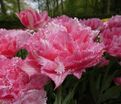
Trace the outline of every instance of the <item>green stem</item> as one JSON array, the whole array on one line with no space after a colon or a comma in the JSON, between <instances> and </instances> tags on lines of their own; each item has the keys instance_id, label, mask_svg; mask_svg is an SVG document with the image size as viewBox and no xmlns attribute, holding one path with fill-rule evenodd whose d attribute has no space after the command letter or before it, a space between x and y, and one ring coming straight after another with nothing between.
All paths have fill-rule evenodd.
<instances>
[{"instance_id":1,"label":"green stem","mask_svg":"<svg viewBox=\"0 0 121 104\"><path fill-rule=\"evenodd\" d=\"M62 86L61 86L57 89L57 93L54 104L62 104Z\"/></svg>"}]
</instances>

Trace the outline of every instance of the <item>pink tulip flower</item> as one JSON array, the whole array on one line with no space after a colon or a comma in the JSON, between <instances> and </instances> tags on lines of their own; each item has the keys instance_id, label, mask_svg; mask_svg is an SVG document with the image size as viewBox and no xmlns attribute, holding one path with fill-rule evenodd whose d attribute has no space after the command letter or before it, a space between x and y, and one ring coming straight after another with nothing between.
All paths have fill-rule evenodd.
<instances>
[{"instance_id":1,"label":"pink tulip flower","mask_svg":"<svg viewBox=\"0 0 121 104\"><path fill-rule=\"evenodd\" d=\"M17 13L17 15L23 25L28 28L37 30L39 28L43 26L47 23L49 19L48 14L46 11L42 12L40 12L40 13L34 10L30 9L25 9L27 10L22 11L19 13Z\"/></svg>"},{"instance_id":2,"label":"pink tulip flower","mask_svg":"<svg viewBox=\"0 0 121 104\"><path fill-rule=\"evenodd\" d=\"M102 37L103 37L102 41L104 42L105 46L105 50L111 55L117 57L121 57L121 27L114 27L110 29L110 28L105 29L102 33Z\"/></svg>"},{"instance_id":3,"label":"pink tulip flower","mask_svg":"<svg viewBox=\"0 0 121 104\"><path fill-rule=\"evenodd\" d=\"M93 31L94 30L103 30L103 26L104 28L103 23L100 19L96 18L90 18L92 19L89 19L85 20L87 19L81 20L80 21L81 23L86 25L87 26L91 27Z\"/></svg>"},{"instance_id":4,"label":"pink tulip flower","mask_svg":"<svg viewBox=\"0 0 121 104\"><path fill-rule=\"evenodd\" d=\"M12 30L0 29L0 55L3 55L7 57L11 58L16 55L16 54L20 49L24 47L24 45L29 37L32 35L26 31L20 30Z\"/></svg>"},{"instance_id":5,"label":"pink tulip flower","mask_svg":"<svg viewBox=\"0 0 121 104\"><path fill-rule=\"evenodd\" d=\"M108 20L110 21L107 21L108 27L108 28L117 27L121 27L121 15L117 15L115 16L111 16L113 17Z\"/></svg>"},{"instance_id":6,"label":"pink tulip flower","mask_svg":"<svg viewBox=\"0 0 121 104\"><path fill-rule=\"evenodd\" d=\"M25 61L20 59L20 58L15 57L11 59L9 59L4 56L0 56L0 100L6 104L19 104L13 102L18 102L22 101L22 104L31 104L29 103L28 103L28 99L31 99L32 102L36 102L33 104L38 104L39 101L40 103L41 104L45 104L47 103L42 103L40 102L44 102L47 100L43 97L43 93L45 93L45 91L43 89L44 85L48 82L48 78L43 75L38 73L34 73L30 75L25 69L30 71L29 72L30 74L31 68L27 69L29 67L25 67L26 62ZM39 98L36 97L39 96Z\"/></svg>"},{"instance_id":7,"label":"pink tulip flower","mask_svg":"<svg viewBox=\"0 0 121 104\"><path fill-rule=\"evenodd\" d=\"M100 60L104 51L103 48L104 48L103 43L98 43L94 41L95 35L99 33L96 31L91 30L91 28L89 27L84 26L76 19L72 19L68 17L64 16L62 16L54 19L45 26L47 27L42 28L39 32L35 33L29 40L26 45L26 49L32 54L29 54L34 56L32 57L34 58L30 57L30 66L33 62L37 64L33 66L38 66L42 74L46 75L54 81L56 85L56 87L60 86L66 77L67 75L72 74L78 78L80 78L83 72L85 72L85 69L93 66L97 64Z\"/></svg>"},{"instance_id":8,"label":"pink tulip flower","mask_svg":"<svg viewBox=\"0 0 121 104\"><path fill-rule=\"evenodd\" d=\"M44 89L39 90L33 89L34 90L29 90L21 93L20 98L19 96L19 100L18 98L17 100L12 103L14 104L47 104L46 100L47 101L46 91L45 93Z\"/></svg>"},{"instance_id":9,"label":"pink tulip flower","mask_svg":"<svg viewBox=\"0 0 121 104\"><path fill-rule=\"evenodd\" d=\"M116 77L118 78L114 78L114 83L115 81L116 85L121 85L121 77Z\"/></svg>"}]
</instances>

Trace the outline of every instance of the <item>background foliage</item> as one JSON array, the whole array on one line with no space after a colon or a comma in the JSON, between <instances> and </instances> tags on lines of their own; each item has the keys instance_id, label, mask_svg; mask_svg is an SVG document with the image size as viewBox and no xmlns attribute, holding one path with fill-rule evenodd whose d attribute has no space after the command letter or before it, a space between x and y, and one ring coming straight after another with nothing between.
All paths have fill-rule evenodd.
<instances>
[{"instance_id":1,"label":"background foliage","mask_svg":"<svg viewBox=\"0 0 121 104\"><path fill-rule=\"evenodd\" d=\"M64 14L72 17L85 18L89 18L93 17L104 18L111 17L112 15L121 14L121 0L0 0L0 27L7 28L22 28L22 25L19 25L19 21L17 19L15 15L15 13L20 11L21 10L25 8L31 7L36 9L40 11L43 10L47 10L50 16L54 17L60 15ZM29 2L31 2L31 4L36 4L35 6L31 5L29 5Z\"/></svg>"}]
</instances>

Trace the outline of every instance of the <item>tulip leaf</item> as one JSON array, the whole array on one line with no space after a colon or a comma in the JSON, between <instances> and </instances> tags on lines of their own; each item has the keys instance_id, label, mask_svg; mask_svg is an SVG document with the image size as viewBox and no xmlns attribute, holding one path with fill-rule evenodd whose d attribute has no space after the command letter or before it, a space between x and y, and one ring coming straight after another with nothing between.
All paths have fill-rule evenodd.
<instances>
[{"instance_id":1,"label":"tulip leaf","mask_svg":"<svg viewBox=\"0 0 121 104\"><path fill-rule=\"evenodd\" d=\"M117 86L114 86L106 90L106 92L102 94L101 98L100 96L100 101L103 102L110 99L117 98L121 93L121 87Z\"/></svg>"}]
</instances>

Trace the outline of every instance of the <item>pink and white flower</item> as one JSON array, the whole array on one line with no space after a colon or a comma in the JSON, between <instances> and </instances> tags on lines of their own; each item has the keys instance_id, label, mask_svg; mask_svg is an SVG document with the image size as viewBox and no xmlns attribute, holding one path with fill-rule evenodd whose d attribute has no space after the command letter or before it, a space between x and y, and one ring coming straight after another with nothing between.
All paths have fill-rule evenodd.
<instances>
[{"instance_id":1,"label":"pink and white flower","mask_svg":"<svg viewBox=\"0 0 121 104\"><path fill-rule=\"evenodd\" d=\"M121 15L115 15L117 16L112 16L112 18L110 18L107 22L107 24L108 28L117 27L121 27Z\"/></svg>"},{"instance_id":2,"label":"pink and white flower","mask_svg":"<svg viewBox=\"0 0 121 104\"><path fill-rule=\"evenodd\" d=\"M22 94L18 97L20 98L18 99L11 104L47 104L46 100L47 101L46 91L45 93L44 89L39 90L33 89L34 90L30 90L20 93ZM10 103L9 102L9 104L10 104Z\"/></svg>"},{"instance_id":3,"label":"pink and white flower","mask_svg":"<svg viewBox=\"0 0 121 104\"><path fill-rule=\"evenodd\" d=\"M22 11L19 13L17 13L17 15L21 22L24 26L31 29L35 29L35 30L43 26L47 23L49 19L48 14L46 11L42 12L40 12L40 13L34 10L30 9L25 9L27 10Z\"/></svg>"},{"instance_id":4,"label":"pink and white flower","mask_svg":"<svg viewBox=\"0 0 121 104\"><path fill-rule=\"evenodd\" d=\"M36 64L37 66L38 64L40 65L39 69L41 72L49 77L55 82L56 86L56 87L60 86L62 82L63 82L67 75L72 74L76 76L78 78L80 78L83 72L85 72L85 69L89 67L91 67L97 64L100 60L102 56L104 47L102 43L93 42L95 37L98 33L97 31L92 31L90 27L83 26L77 19L72 19L68 17L64 16L61 17L56 18L58 19L54 19L50 22L43 28L40 31L30 38L26 45L27 49L34 57L33 60L31 56L30 60L34 61ZM34 60L35 58L35 62Z\"/></svg>"},{"instance_id":5,"label":"pink and white flower","mask_svg":"<svg viewBox=\"0 0 121 104\"><path fill-rule=\"evenodd\" d=\"M43 89L44 85L48 82L48 78L45 76L39 73L34 73L30 76L24 69L26 68L25 66L26 62L25 61L20 59L21 58L14 57L16 58L9 59L4 56L0 56L0 100L3 101L3 104L5 103L6 104L31 104L28 101L28 99L31 99L31 102L36 102L33 104L46 104L46 97L45 99L46 93ZM31 69L27 69L30 71L31 71ZM15 102L20 102L18 103L13 103ZM37 97L38 96L40 97ZM38 103L39 102L41 103Z\"/></svg>"},{"instance_id":6,"label":"pink and white flower","mask_svg":"<svg viewBox=\"0 0 121 104\"><path fill-rule=\"evenodd\" d=\"M23 46L24 48L24 45L31 35L31 34L26 31L20 30L12 30L0 29L0 55L3 55L10 58L16 55L17 51L21 49Z\"/></svg>"},{"instance_id":7,"label":"pink and white flower","mask_svg":"<svg viewBox=\"0 0 121 104\"><path fill-rule=\"evenodd\" d=\"M106 52L107 52L111 55L117 57L121 57L121 27L111 27L113 28L108 28L103 31L102 34L103 39L102 39L105 45L105 48Z\"/></svg>"},{"instance_id":8,"label":"pink and white flower","mask_svg":"<svg viewBox=\"0 0 121 104\"><path fill-rule=\"evenodd\" d=\"M11 100L15 99L18 94L20 90L22 90L27 83L28 83L29 79L28 75L23 71L22 71L20 66L24 63L23 62L20 58L14 57L16 58L9 59L3 56L0 56L0 99L9 100Z\"/></svg>"},{"instance_id":9,"label":"pink and white flower","mask_svg":"<svg viewBox=\"0 0 121 104\"><path fill-rule=\"evenodd\" d=\"M92 30L103 30L104 26L103 22L99 19L97 18L92 18L90 19L89 19L85 20L87 19L81 20L80 21L81 23L92 28Z\"/></svg>"}]
</instances>

